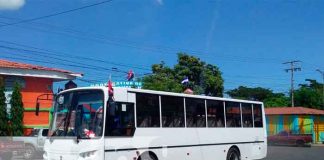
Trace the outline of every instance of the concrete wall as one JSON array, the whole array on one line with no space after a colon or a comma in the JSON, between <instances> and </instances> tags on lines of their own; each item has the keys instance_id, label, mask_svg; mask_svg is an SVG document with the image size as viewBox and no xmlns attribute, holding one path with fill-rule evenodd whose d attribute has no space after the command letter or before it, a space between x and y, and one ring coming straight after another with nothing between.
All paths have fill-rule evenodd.
<instances>
[{"instance_id":1,"label":"concrete wall","mask_svg":"<svg viewBox=\"0 0 324 160\"><path fill-rule=\"evenodd\" d=\"M320 142L324 141L324 116L310 115L268 115L266 116L267 122L267 129L268 135L274 135L282 131L291 131L296 134L313 134L313 141L316 142Z\"/></svg>"}]
</instances>

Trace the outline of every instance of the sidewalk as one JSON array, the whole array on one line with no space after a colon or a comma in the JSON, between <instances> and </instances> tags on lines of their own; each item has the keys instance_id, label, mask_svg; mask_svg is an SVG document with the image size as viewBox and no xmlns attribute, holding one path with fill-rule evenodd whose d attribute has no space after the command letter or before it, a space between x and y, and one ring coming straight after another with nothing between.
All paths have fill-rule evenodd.
<instances>
[{"instance_id":1,"label":"sidewalk","mask_svg":"<svg viewBox=\"0 0 324 160\"><path fill-rule=\"evenodd\" d=\"M322 143L314 143L316 144L311 144L312 147L324 147L324 144Z\"/></svg>"}]
</instances>

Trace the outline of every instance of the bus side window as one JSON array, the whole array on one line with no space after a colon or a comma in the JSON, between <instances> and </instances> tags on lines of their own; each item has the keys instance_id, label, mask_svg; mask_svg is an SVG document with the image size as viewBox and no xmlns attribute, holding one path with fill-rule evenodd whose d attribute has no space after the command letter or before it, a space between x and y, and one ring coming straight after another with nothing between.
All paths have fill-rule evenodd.
<instances>
[{"instance_id":1,"label":"bus side window","mask_svg":"<svg viewBox=\"0 0 324 160\"><path fill-rule=\"evenodd\" d=\"M137 123L137 127L160 127L160 120L159 101L159 96L154 94L148 94L140 93L136 93L136 107Z\"/></svg>"},{"instance_id":2,"label":"bus side window","mask_svg":"<svg viewBox=\"0 0 324 160\"><path fill-rule=\"evenodd\" d=\"M252 104L246 103L241 103L242 109L242 113L243 127L248 128L254 127L253 126L252 110Z\"/></svg>"},{"instance_id":3,"label":"bus side window","mask_svg":"<svg viewBox=\"0 0 324 160\"><path fill-rule=\"evenodd\" d=\"M208 127L225 127L224 119L224 108L223 101L207 100L207 115Z\"/></svg>"},{"instance_id":4,"label":"bus side window","mask_svg":"<svg viewBox=\"0 0 324 160\"><path fill-rule=\"evenodd\" d=\"M241 127L241 116L240 107L240 103L234 102L225 102L226 110L226 127Z\"/></svg>"},{"instance_id":5,"label":"bus side window","mask_svg":"<svg viewBox=\"0 0 324 160\"><path fill-rule=\"evenodd\" d=\"M186 101L186 111L187 127L206 127L206 122L205 101L202 99L186 98L185 103Z\"/></svg>"},{"instance_id":6,"label":"bus side window","mask_svg":"<svg viewBox=\"0 0 324 160\"><path fill-rule=\"evenodd\" d=\"M133 136L135 131L135 127L134 110L134 104L132 103L124 103L116 102L116 107L114 113L115 114L107 114L105 136ZM108 108L107 111L109 111Z\"/></svg>"},{"instance_id":7,"label":"bus side window","mask_svg":"<svg viewBox=\"0 0 324 160\"><path fill-rule=\"evenodd\" d=\"M262 128L263 127L262 112L262 105L258 104L253 104L254 121L254 127L258 128Z\"/></svg>"},{"instance_id":8,"label":"bus side window","mask_svg":"<svg viewBox=\"0 0 324 160\"><path fill-rule=\"evenodd\" d=\"M162 126L165 127L185 127L184 120L184 101L183 97L167 96L161 96L161 101L162 119Z\"/></svg>"}]
</instances>

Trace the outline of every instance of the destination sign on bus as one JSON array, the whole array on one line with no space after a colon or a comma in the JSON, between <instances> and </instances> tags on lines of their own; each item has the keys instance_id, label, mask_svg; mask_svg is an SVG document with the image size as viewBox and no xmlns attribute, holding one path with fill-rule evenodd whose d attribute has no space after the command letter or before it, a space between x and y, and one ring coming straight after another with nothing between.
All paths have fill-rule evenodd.
<instances>
[{"instance_id":1,"label":"destination sign on bus","mask_svg":"<svg viewBox=\"0 0 324 160\"><path fill-rule=\"evenodd\" d=\"M112 82L113 87L119 87L130 88L134 88L141 89L142 87L142 82L132 81L115 81L117 82ZM107 86L107 81L106 83L101 83L93 84L89 85L92 87L99 86Z\"/></svg>"}]
</instances>

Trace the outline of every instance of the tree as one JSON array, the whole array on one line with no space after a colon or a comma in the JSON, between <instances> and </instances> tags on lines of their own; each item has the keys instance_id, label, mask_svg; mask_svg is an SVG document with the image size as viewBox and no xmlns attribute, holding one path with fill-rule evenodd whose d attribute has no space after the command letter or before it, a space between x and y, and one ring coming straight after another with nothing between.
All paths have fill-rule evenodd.
<instances>
[{"instance_id":1,"label":"tree","mask_svg":"<svg viewBox=\"0 0 324 160\"><path fill-rule=\"evenodd\" d=\"M192 88L195 94L202 94L214 96L222 96L224 88L223 85L223 79L219 70L217 66L209 64L207 64L196 57L188 55L184 53L178 53L178 63L172 68L166 66L164 62L157 64L152 65L152 74L146 76L142 78L143 84L143 88L146 89L175 92L183 92L186 87ZM187 86L182 85L181 82L186 76L190 80Z\"/></svg>"},{"instance_id":2,"label":"tree","mask_svg":"<svg viewBox=\"0 0 324 160\"><path fill-rule=\"evenodd\" d=\"M263 103L264 102L265 107L286 107L290 105L290 101L289 97L288 97L283 94L279 93L275 93L274 95L265 99L264 99Z\"/></svg>"},{"instance_id":3,"label":"tree","mask_svg":"<svg viewBox=\"0 0 324 160\"><path fill-rule=\"evenodd\" d=\"M244 99L249 100L253 100L262 101L269 97L273 96L273 94L272 90L260 87L252 88L251 88L244 86L239 86L238 88L231 90L227 91L226 93L230 96L234 98Z\"/></svg>"},{"instance_id":4,"label":"tree","mask_svg":"<svg viewBox=\"0 0 324 160\"><path fill-rule=\"evenodd\" d=\"M23 122L24 110L22 100L22 96L20 92L20 85L17 83L15 83L13 90L12 96L10 102L11 106L10 113L11 116L10 120L11 124L10 128L12 136L22 136L23 134Z\"/></svg>"},{"instance_id":5,"label":"tree","mask_svg":"<svg viewBox=\"0 0 324 160\"><path fill-rule=\"evenodd\" d=\"M302 84L298 85L301 87L299 89L295 90L294 94L295 96L295 102L297 106L309 107L310 108L324 109L324 107L322 103L322 95L323 97L322 86L324 84L319 83L315 80L309 79L305 79L310 83L306 84Z\"/></svg>"},{"instance_id":6,"label":"tree","mask_svg":"<svg viewBox=\"0 0 324 160\"><path fill-rule=\"evenodd\" d=\"M284 95L285 94L279 93L275 93L271 90L266 88L258 87L254 88L250 88L245 86L239 86L238 88L231 90L227 91L226 93L230 96L234 98L244 99L249 100L253 100L260 101L264 102L265 107L279 107L288 106L289 104L289 98Z\"/></svg>"},{"instance_id":7,"label":"tree","mask_svg":"<svg viewBox=\"0 0 324 160\"><path fill-rule=\"evenodd\" d=\"M6 90L4 88L1 84L0 89L0 136L8 136L8 119L6 103L5 104L6 99L4 91Z\"/></svg>"}]
</instances>

